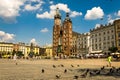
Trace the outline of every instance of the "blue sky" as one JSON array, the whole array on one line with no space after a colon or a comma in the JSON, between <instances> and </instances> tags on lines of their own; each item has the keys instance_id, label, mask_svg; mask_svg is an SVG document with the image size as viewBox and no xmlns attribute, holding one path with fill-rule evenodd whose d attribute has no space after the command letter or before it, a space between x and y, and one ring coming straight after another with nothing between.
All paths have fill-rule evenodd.
<instances>
[{"instance_id":1,"label":"blue sky","mask_svg":"<svg viewBox=\"0 0 120 80\"><path fill-rule=\"evenodd\" d=\"M119 4L120 0L0 0L0 41L3 42L12 42L16 43L19 42L23 42L27 43L34 42L34 43L40 45L38 46L43 46L47 44L52 44L52 33L54 22L53 15L54 17L56 7L59 7L62 18L62 22L64 20L66 15L66 14L64 13L69 12L73 25L73 31L75 31L81 33L89 32L89 30L94 28L100 24L106 24L111 23L116 19L120 18L120 6Z\"/></svg>"}]
</instances>

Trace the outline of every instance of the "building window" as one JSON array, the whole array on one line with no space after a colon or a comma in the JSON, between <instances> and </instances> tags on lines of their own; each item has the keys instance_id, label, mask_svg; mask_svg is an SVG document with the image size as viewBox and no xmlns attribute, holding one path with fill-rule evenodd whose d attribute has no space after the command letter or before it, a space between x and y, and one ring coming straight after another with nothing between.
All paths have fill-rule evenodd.
<instances>
[{"instance_id":1,"label":"building window","mask_svg":"<svg viewBox=\"0 0 120 80\"><path fill-rule=\"evenodd\" d=\"M110 31L113 33L113 30Z\"/></svg>"},{"instance_id":2,"label":"building window","mask_svg":"<svg viewBox=\"0 0 120 80\"><path fill-rule=\"evenodd\" d=\"M95 35L92 35L92 39L94 36Z\"/></svg>"},{"instance_id":3,"label":"building window","mask_svg":"<svg viewBox=\"0 0 120 80\"><path fill-rule=\"evenodd\" d=\"M99 41L101 41L101 38L99 38Z\"/></svg>"},{"instance_id":4,"label":"building window","mask_svg":"<svg viewBox=\"0 0 120 80\"><path fill-rule=\"evenodd\" d=\"M118 32L118 37L120 37L120 32Z\"/></svg>"},{"instance_id":5,"label":"building window","mask_svg":"<svg viewBox=\"0 0 120 80\"><path fill-rule=\"evenodd\" d=\"M94 43L94 39L92 39L92 43Z\"/></svg>"},{"instance_id":6,"label":"building window","mask_svg":"<svg viewBox=\"0 0 120 80\"><path fill-rule=\"evenodd\" d=\"M105 31L103 34L105 35Z\"/></svg>"},{"instance_id":7,"label":"building window","mask_svg":"<svg viewBox=\"0 0 120 80\"><path fill-rule=\"evenodd\" d=\"M99 33L99 37L101 34L102 33Z\"/></svg>"},{"instance_id":8,"label":"building window","mask_svg":"<svg viewBox=\"0 0 120 80\"><path fill-rule=\"evenodd\" d=\"M97 39L94 40L97 42Z\"/></svg>"},{"instance_id":9,"label":"building window","mask_svg":"<svg viewBox=\"0 0 120 80\"><path fill-rule=\"evenodd\" d=\"M118 45L120 46L120 38L118 41Z\"/></svg>"},{"instance_id":10,"label":"building window","mask_svg":"<svg viewBox=\"0 0 120 80\"><path fill-rule=\"evenodd\" d=\"M101 49L101 42L99 45L99 49Z\"/></svg>"},{"instance_id":11,"label":"building window","mask_svg":"<svg viewBox=\"0 0 120 80\"><path fill-rule=\"evenodd\" d=\"M120 29L120 26L118 25L117 24L117 29Z\"/></svg>"},{"instance_id":12,"label":"building window","mask_svg":"<svg viewBox=\"0 0 120 80\"><path fill-rule=\"evenodd\" d=\"M112 43L112 48L114 46L114 42L112 40L111 45Z\"/></svg>"},{"instance_id":13,"label":"building window","mask_svg":"<svg viewBox=\"0 0 120 80\"><path fill-rule=\"evenodd\" d=\"M114 35L112 35L112 39L114 39Z\"/></svg>"},{"instance_id":14,"label":"building window","mask_svg":"<svg viewBox=\"0 0 120 80\"><path fill-rule=\"evenodd\" d=\"M104 40L106 40L106 37L104 37Z\"/></svg>"},{"instance_id":15,"label":"building window","mask_svg":"<svg viewBox=\"0 0 120 80\"><path fill-rule=\"evenodd\" d=\"M108 41L110 39L109 35L108 37Z\"/></svg>"},{"instance_id":16,"label":"building window","mask_svg":"<svg viewBox=\"0 0 120 80\"><path fill-rule=\"evenodd\" d=\"M95 34L95 37L97 37L97 34Z\"/></svg>"},{"instance_id":17,"label":"building window","mask_svg":"<svg viewBox=\"0 0 120 80\"><path fill-rule=\"evenodd\" d=\"M95 48L97 49L97 44L95 44Z\"/></svg>"}]
</instances>

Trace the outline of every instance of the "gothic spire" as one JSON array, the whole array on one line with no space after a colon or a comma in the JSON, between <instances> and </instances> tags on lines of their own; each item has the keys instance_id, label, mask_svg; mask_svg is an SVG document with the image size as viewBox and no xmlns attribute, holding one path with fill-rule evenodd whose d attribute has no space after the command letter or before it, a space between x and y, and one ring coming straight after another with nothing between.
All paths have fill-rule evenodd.
<instances>
[{"instance_id":1,"label":"gothic spire","mask_svg":"<svg viewBox=\"0 0 120 80\"><path fill-rule=\"evenodd\" d=\"M69 21L72 22L69 16L69 13L67 11L65 21Z\"/></svg>"},{"instance_id":2,"label":"gothic spire","mask_svg":"<svg viewBox=\"0 0 120 80\"><path fill-rule=\"evenodd\" d=\"M59 8L57 6L56 11L54 18L58 18L61 19L61 15L59 11Z\"/></svg>"}]
</instances>

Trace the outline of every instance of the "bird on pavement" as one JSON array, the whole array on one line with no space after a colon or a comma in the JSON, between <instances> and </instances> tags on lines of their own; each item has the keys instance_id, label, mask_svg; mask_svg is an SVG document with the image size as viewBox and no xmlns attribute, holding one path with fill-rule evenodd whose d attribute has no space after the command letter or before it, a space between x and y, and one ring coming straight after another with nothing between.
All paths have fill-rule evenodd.
<instances>
[{"instance_id":1,"label":"bird on pavement","mask_svg":"<svg viewBox=\"0 0 120 80\"><path fill-rule=\"evenodd\" d=\"M56 79L60 79L61 75L56 75Z\"/></svg>"},{"instance_id":2,"label":"bird on pavement","mask_svg":"<svg viewBox=\"0 0 120 80\"><path fill-rule=\"evenodd\" d=\"M64 73L67 73L67 69L66 70L65 68Z\"/></svg>"},{"instance_id":3,"label":"bird on pavement","mask_svg":"<svg viewBox=\"0 0 120 80\"><path fill-rule=\"evenodd\" d=\"M74 67L72 64L71 67Z\"/></svg>"},{"instance_id":4,"label":"bird on pavement","mask_svg":"<svg viewBox=\"0 0 120 80\"><path fill-rule=\"evenodd\" d=\"M86 72L79 76L82 78L85 78L86 77L88 72L89 72L89 69L87 69Z\"/></svg>"},{"instance_id":5,"label":"bird on pavement","mask_svg":"<svg viewBox=\"0 0 120 80\"><path fill-rule=\"evenodd\" d=\"M74 79L78 79L80 77L76 75L75 74Z\"/></svg>"},{"instance_id":6,"label":"bird on pavement","mask_svg":"<svg viewBox=\"0 0 120 80\"><path fill-rule=\"evenodd\" d=\"M46 72L44 71L46 70L42 69L42 73Z\"/></svg>"},{"instance_id":7,"label":"bird on pavement","mask_svg":"<svg viewBox=\"0 0 120 80\"><path fill-rule=\"evenodd\" d=\"M55 64L54 66L53 64L53 68L56 68Z\"/></svg>"}]
</instances>

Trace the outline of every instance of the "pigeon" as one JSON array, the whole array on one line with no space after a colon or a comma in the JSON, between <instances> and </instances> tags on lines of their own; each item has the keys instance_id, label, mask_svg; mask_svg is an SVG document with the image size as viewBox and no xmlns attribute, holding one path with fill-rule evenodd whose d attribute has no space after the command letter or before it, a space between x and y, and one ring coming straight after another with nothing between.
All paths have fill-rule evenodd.
<instances>
[{"instance_id":1,"label":"pigeon","mask_svg":"<svg viewBox=\"0 0 120 80\"><path fill-rule=\"evenodd\" d=\"M100 70L96 70L96 75L99 75L100 74Z\"/></svg>"},{"instance_id":2,"label":"pigeon","mask_svg":"<svg viewBox=\"0 0 120 80\"><path fill-rule=\"evenodd\" d=\"M56 79L60 79L61 75L56 75Z\"/></svg>"},{"instance_id":3,"label":"pigeon","mask_svg":"<svg viewBox=\"0 0 120 80\"><path fill-rule=\"evenodd\" d=\"M105 67L104 65L101 69L101 70L105 69Z\"/></svg>"},{"instance_id":4,"label":"pigeon","mask_svg":"<svg viewBox=\"0 0 120 80\"><path fill-rule=\"evenodd\" d=\"M89 72L90 76L93 76L101 74L100 73L100 71L98 70L93 71L91 72L92 71Z\"/></svg>"},{"instance_id":5,"label":"pigeon","mask_svg":"<svg viewBox=\"0 0 120 80\"><path fill-rule=\"evenodd\" d=\"M18 65L17 61L16 64L17 65Z\"/></svg>"},{"instance_id":6,"label":"pigeon","mask_svg":"<svg viewBox=\"0 0 120 80\"><path fill-rule=\"evenodd\" d=\"M86 72L81 75L80 74L81 78L85 78L86 77L88 72L89 72L89 69L87 69Z\"/></svg>"},{"instance_id":7,"label":"pigeon","mask_svg":"<svg viewBox=\"0 0 120 80\"><path fill-rule=\"evenodd\" d=\"M63 63L62 65L61 63L61 67L64 67Z\"/></svg>"},{"instance_id":8,"label":"pigeon","mask_svg":"<svg viewBox=\"0 0 120 80\"><path fill-rule=\"evenodd\" d=\"M67 69L66 70L65 68L64 73L67 73Z\"/></svg>"},{"instance_id":9,"label":"pigeon","mask_svg":"<svg viewBox=\"0 0 120 80\"><path fill-rule=\"evenodd\" d=\"M53 68L56 68L55 64L54 66L53 64Z\"/></svg>"},{"instance_id":10,"label":"pigeon","mask_svg":"<svg viewBox=\"0 0 120 80\"><path fill-rule=\"evenodd\" d=\"M119 73L120 72L120 68L116 69L117 72Z\"/></svg>"},{"instance_id":11,"label":"pigeon","mask_svg":"<svg viewBox=\"0 0 120 80\"><path fill-rule=\"evenodd\" d=\"M80 77L76 75L75 74L74 79L78 79Z\"/></svg>"},{"instance_id":12,"label":"pigeon","mask_svg":"<svg viewBox=\"0 0 120 80\"><path fill-rule=\"evenodd\" d=\"M44 71L46 70L42 69L42 73L46 72Z\"/></svg>"},{"instance_id":13,"label":"pigeon","mask_svg":"<svg viewBox=\"0 0 120 80\"><path fill-rule=\"evenodd\" d=\"M80 65L77 65L78 68Z\"/></svg>"},{"instance_id":14,"label":"pigeon","mask_svg":"<svg viewBox=\"0 0 120 80\"><path fill-rule=\"evenodd\" d=\"M72 64L71 67L74 67Z\"/></svg>"}]
</instances>

